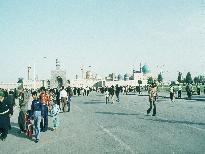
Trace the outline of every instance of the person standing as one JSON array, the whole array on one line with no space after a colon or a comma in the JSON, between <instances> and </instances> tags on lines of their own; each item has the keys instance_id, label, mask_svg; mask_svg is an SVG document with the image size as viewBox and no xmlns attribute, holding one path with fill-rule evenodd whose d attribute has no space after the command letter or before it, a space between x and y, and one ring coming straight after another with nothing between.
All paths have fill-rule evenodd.
<instances>
[{"instance_id":1,"label":"person standing","mask_svg":"<svg viewBox=\"0 0 205 154\"><path fill-rule=\"evenodd\" d=\"M51 114L51 115L53 118L53 127L52 131L56 130L59 126L59 122L60 124L59 120L59 116L58 116L60 112L60 109L59 104L58 106L55 102L52 107Z\"/></svg>"},{"instance_id":2,"label":"person standing","mask_svg":"<svg viewBox=\"0 0 205 154\"><path fill-rule=\"evenodd\" d=\"M201 91L200 84L197 84L197 93L199 96Z\"/></svg>"},{"instance_id":3,"label":"person standing","mask_svg":"<svg viewBox=\"0 0 205 154\"><path fill-rule=\"evenodd\" d=\"M68 97L67 100L67 104L68 108L67 112L70 112L70 106L72 95L73 97L73 92L71 87L69 86L68 85L67 92Z\"/></svg>"},{"instance_id":4,"label":"person standing","mask_svg":"<svg viewBox=\"0 0 205 154\"><path fill-rule=\"evenodd\" d=\"M61 106L60 104L61 111L65 112L69 109L66 108L68 108L67 103L67 99L68 95L65 89L64 90L64 86L62 86L62 88L60 92L60 96Z\"/></svg>"},{"instance_id":5,"label":"person standing","mask_svg":"<svg viewBox=\"0 0 205 154\"><path fill-rule=\"evenodd\" d=\"M87 85L86 90L87 97L88 95L89 97L90 89Z\"/></svg>"},{"instance_id":6,"label":"person standing","mask_svg":"<svg viewBox=\"0 0 205 154\"><path fill-rule=\"evenodd\" d=\"M29 92L25 89L21 89L19 95L19 104L20 110L27 110L28 108L28 104L30 96Z\"/></svg>"},{"instance_id":7,"label":"person standing","mask_svg":"<svg viewBox=\"0 0 205 154\"><path fill-rule=\"evenodd\" d=\"M77 91L78 96L80 96L80 94L81 90L78 86Z\"/></svg>"},{"instance_id":8,"label":"person standing","mask_svg":"<svg viewBox=\"0 0 205 154\"><path fill-rule=\"evenodd\" d=\"M42 112L43 118L41 122L41 130L44 131L44 132L48 130L48 110L50 109L48 109L50 106L50 100L48 94L46 94L46 90L45 87L41 87L41 93L39 97L40 101L42 104Z\"/></svg>"},{"instance_id":9,"label":"person standing","mask_svg":"<svg viewBox=\"0 0 205 154\"><path fill-rule=\"evenodd\" d=\"M111 96L112 101L112 105L115 101L115 96L114 98L115 90L113 84L110 88L110 92L109 92Z\"/></svg>"},{"instance_id":10,"label":"person standing","mask_svg":"<svg viewBox=\"0 0 205 154\"><path fill-rule=\"evenodd\" d=\"M107 88L105 92L106 104L109 102L109 93Z\"/></svg>"},{"instance_id":11,"label":"person standing","mask_svg":"<svg viewBox=\"0 0 205 154\"><path fill-rule=\"evenodd\" d=\"M37 99L37 93L35 90L33 93L32 91L33 102L32 100L31 110L33 114L34 118L34 122L35 130L34 128L35 134L35 139L36 139L35 141L36 143L39 142L40 136L40 125L42 114L42 106L43 106L41 102Z\"/></svg>"},{"instance_id":12,"label":"person standing","mask_svg":"<svg viewBox=\"0 0 205 154\"><path fill-rule=\"evenodd\" d=\"M182 87L179 83L178 86L178 98L181 99Z\"/></svg>"},{"instance_id":13,"label":"person standing","mask_svg":"<svg viewBox=\"0 0 205 154\"><path fill-rule=\"evenodd\" d=\"M120 87L119 88L118 83L115 88L116 89L115 92L117 100L115 101L119 102Z\"/></svg>"},{"instance_id":14,"label":"person standing","mask_svg":"<svg viewBox=\"0 0 205 154\"><path fill-rule=\"evenodd\" d=\"M169 90L170 94L170 98L173 103L174 101L174 87L171 83Z\"/></svg>"},{"instance_id":15,"label":"person standing","mask_svg":"<svg viewBox=\"0 0 205 154\"><path fill-rule=\"evenodd\" d=\"M3 91L0 91L0 134L1 134L0 138L2 141L6 141L5 140L7 136L10 125L10 117L11 113L10 112L10 108L9 104L8 99L5 98L4 96L5 96Z\"/></svg>"},{"instance_id":16,"label":"person standing","mask_svg":"<svg viewBox=\"0 0 205 154\"><path fill-rule=\"evenodd\" d=\"M150 113L152 109L152 104L154 106L153 111L153 112L152 116L156 116L156 105L155 101L156 103L157 92L157 88L156 84L152 83L152 86L151 84L148 91L149 97L150 106L149 109L147 111L147 115L149 115L149 113Z\"/></svg>"},{"instance_id":17,"label":"person standing","mask_svg":"<svg viewBox=\"0 0 205 154\"><path fill-rule=\"evenodd\" d=\"M188 98L189 99L191 99L192 95L192 86L189 82L187 86L186 85L186 90Z\"/></svg>"}]
</instances>

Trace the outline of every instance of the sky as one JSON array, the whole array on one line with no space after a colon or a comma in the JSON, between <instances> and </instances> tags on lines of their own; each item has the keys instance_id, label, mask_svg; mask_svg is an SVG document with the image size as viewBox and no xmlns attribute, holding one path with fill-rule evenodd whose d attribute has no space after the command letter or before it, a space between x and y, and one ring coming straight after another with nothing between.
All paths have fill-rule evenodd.
<instances>
[{"instance_id":1,"label":"sky","mask_svg":"<svg viewBox=\"0 0 205 154\"><path fill-rule=\"evenodd\" d=\"M193 76L205 73L205 0L199 0L105 0L22 0L0 0L0 51L1 55L0 70L1 68L0 82L16 82L19 77L27 78L27 67L31 65L33 74L34 66L39 79L50 78L50 71L55 69L55 59L58 58L61 63L61 68L67 71L67 79L74 79L76 74L81 75L81 67L85 70L89 69L101 76L105 76L112 72L119 74L131 73L133 68L139 69L139 63L147 64L152 72L158 73L162 70L165 80L175 80L179 70L185 75L189 70Z\"/></svg>"}]
</instances>

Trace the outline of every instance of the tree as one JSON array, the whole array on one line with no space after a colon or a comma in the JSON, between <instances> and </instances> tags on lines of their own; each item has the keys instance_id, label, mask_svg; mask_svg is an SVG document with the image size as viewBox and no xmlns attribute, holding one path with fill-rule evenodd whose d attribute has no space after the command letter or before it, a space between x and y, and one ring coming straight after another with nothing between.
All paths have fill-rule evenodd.
<instances>
[{"instance_id":1,"label":"tree","mask_svg":"<svg viewBox=\"0 0 205 154\"><path fill-rule=\"evenodd\" d=\"M149 84L152 84L154 81L152 77L149 77L147 80L148 85Z\"/></svg>"},{"instance_id":2,"label":"tree","mask_svg":"<svg viewBox=\"0 0 205 154\"><path fill-rule=\"evenodd\" d=\"M197 84L198 84L200 80L199 81L199 77L194 77L194 83Z\"/></svg>"},{"instance_id":3,"label":"tree","mask_svg":"<svg viewBox=\"0 0 205 154\"><path fill-rule=\"evenodd\" d=\"M177 81L180 83L184 82L183 81L182 77L182 73L180 72L178 73L178 77Z\"/></svg>"},{"instance_id":4,"label":"tree","mask_svg":"<svg viewBox=\"0 0 205 154\"><path fill-rule=\"evenodd\" d=\"M22 77L18 78L17 84L18 83L24 84L23 83L23 78Z\"/></svg>"},{"instance_id":5,"label":"tree","mask_svg":"<svg viewBox=\"0 0 205 154\"><path fill-rule=\"evenodd\" d=\"M142 81L140 80L138 80L138 84L141 85L142 83Z\"/></svg>"},{"instance_id":6,"label":"tree","mask_svg":"<svg viewBox=\"0 0 205 154\"><path fill-rule=\"evenodd\" d=\"M186 76L186 83L189 84L187 83L191 84L193 81L191 75L191 73L189 71Z\"/></svg>"},{"instance_id":7,"label":"tree","mask_svg":"<svg viewBox=\"0 0 205 154\"><path fill-rule=\"evenodd\" d=\"M159 83L163 82L163 80L162 73L158 74L158 79L157 79Z\"/></svg>"},{"instance_id":8,"label":"tree","mask_svg":"<svg viewBox=\"0 0 205 154\"><path fill-rule=\"evenodd\" d=\"M199 78L199 83L205 84L203 83L205 83L205 76L200 75Z\"/></svg>"}]
</instances>

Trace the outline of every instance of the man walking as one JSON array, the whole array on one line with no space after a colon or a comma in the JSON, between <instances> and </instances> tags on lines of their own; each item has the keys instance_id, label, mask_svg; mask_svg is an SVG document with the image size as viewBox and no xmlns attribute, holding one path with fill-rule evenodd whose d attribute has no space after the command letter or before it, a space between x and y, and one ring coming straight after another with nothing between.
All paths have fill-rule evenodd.
<instances>
[{"instance_id":1,"label":"man walking","mask_svg":"<svg viewBox=\"0 0 205 154\"><path fill-rule=\"evenodd\" d=\"M149 97L150 107L147 111L147 115L149 115L149 113L150 113L152 109L152 104L154 106L153 111L153 115L151 116L155 116L156 114L156 103L155 105L157 94L157 87L155 83L152 83L152 85L150 85L148 92L149 93Z\"/></svg>"}]
</instances>

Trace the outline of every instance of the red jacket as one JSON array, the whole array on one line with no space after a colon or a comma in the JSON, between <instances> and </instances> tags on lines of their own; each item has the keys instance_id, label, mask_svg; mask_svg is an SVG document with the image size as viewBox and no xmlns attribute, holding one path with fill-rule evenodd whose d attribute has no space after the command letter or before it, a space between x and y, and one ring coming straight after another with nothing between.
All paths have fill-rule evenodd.
<instances>
[{"instance_id":1,"label":"red jacket","mask_svg":"<svg viewBox=\"0 0 205 154\"><path fill-rule=\"evenodd\" d=\"M40 102L43 104L45 104L49 106L50 106L50 99L49 95L45 93L41 93L39 97L40 98Z\"/></svg>"}]
</instances>

